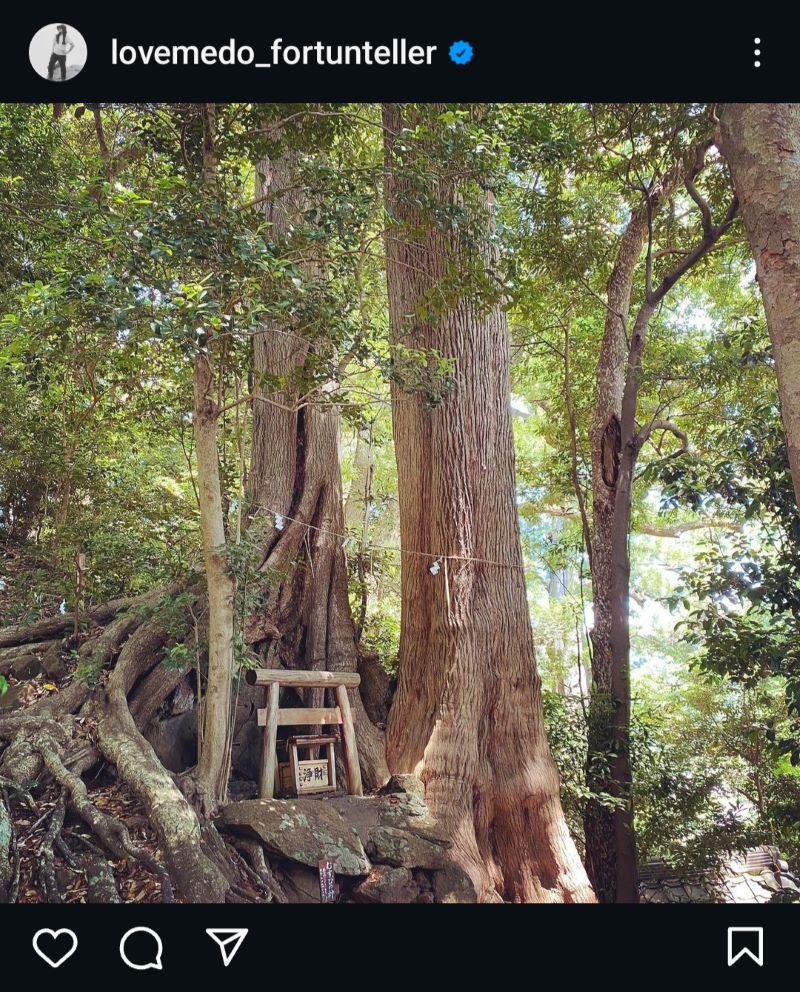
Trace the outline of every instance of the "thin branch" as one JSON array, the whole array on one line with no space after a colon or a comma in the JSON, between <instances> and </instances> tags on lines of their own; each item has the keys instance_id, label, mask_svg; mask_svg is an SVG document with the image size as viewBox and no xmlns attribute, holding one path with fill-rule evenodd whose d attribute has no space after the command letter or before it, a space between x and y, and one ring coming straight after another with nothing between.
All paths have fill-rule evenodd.
<instances>
[{"instance_id":1,"label":"thin branch","mask_svg":"<svg viewBox=\"0 0 800 992\"><path fill-rule=\"evenodd\" d=\"M737 521L719 517L710 517L697 520L680 522L675 524L661 524L646 522L637 522L634 528L635 532L642 535L666 538L677 538L686 533L705 530L721 530L740 533L743 529L743 525ZM576 510L560 507L546 506L539 511L543 514L569 520L580 520L580 514Z\"/></svg>"},{"instance_id":2,"label":"thin branch","mask_svg":"<svg viewBox=\"0 0 800 992\"><path fill-rule=\"evenodd\" d=\"M634 442L639 450L646 442L654 431L661 431L673 434L680 442L680 448L669 457L679 454L687 452L689 447L687 434L673 422L669 420L653 419L639 432Z\"/></svg>"}]
</instances>

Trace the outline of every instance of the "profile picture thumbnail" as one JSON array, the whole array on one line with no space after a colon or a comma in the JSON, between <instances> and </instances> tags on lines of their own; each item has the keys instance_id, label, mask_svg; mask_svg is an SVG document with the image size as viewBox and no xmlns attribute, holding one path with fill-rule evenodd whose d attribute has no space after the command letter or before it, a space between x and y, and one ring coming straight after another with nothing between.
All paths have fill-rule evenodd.
<instances>
[{"instance_id":1,"label":"profile picture thumbnail","mask_svg":"<svg viewBox=\"0 0 800 992\"><path fill-rule=\"evenodd\" d=\"M42 78L57 82L67 81L81 72L87 60L87 46L84 38L78 30L70 25L62 23L53 23L40 28L33 37L29 46L29 57L32 67Z\"/></svg>"}]
</instances>

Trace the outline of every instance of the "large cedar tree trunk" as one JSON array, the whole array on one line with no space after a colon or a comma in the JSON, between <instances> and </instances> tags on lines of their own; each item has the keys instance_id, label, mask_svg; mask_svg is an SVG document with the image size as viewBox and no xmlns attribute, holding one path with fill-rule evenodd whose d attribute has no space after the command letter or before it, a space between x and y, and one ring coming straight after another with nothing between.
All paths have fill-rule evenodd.
<instances>
[{"instance_id":1,"label":"large cedar tree trunk","mask_svg":"<svg viewBox=\"0 0 800 992\"><path fill-rule=\"evenodd\" d=\"M797 500L800 506L800 104L727 104L720 112L721 149L729 164L754 258L775 359L781 408L790 468Z\"/></svg>"},{"instance_id":2,"label":"large cedar tree trunk","mask_svg":"<svg viewBox=\"0 0 800 992\"><path fill-rule=\"evenodd\" d=\"M298 387L293 380L309 353L309 341L290 327L269 324L254 339L254 370L257 394L253 405L253 441L249 488L253 512L265 522L263 569L268 589L266 604L247 633L248 642L264 644L269 666L330 671L357 671L359 657L348 595L347 562L343 546L344 522L339 454L340 415L337 406L310 403L298 409ZM279 244L290 237L290 225L304 208L304 194L295 187L291 152L276 160L262 162L259 196L265 196L272 240ZM364 787L375 788L388 779L382 731L370 722L357 691L351 694ZM322 690L305 691L307 705L321 705ZM285 389L274 389L264 375L286 379ZM275 513L286 518L282 530L275 527Z\"/></svg>"},{"instance_id":3,"label":"large cedar tree trunk","mask_svg":"<svg viewBox=\"0 0 800 992\"><path fill-rule=\"evenodd\" d=\"M387 148L387 211L393 219L386 242L392 344L437 351L456 360L456 387L440 406L432 406L424 396L393 385L392 401L399 488L402 559L399 684L390 715L386 748L390 771L418 773L426 785L426 800L453 840L453 855L470 876L483 900L535 901L590 901L594 898L559 804L559 778L545 738L539 682L529 619L515 499L515 467L509 401L509 340L506 316L498 306L483 314L465 298L434 323L408 317L444 278L459 249L452 230L434 229L419 212L403 175L394 168L393 139L404 125L400 109L392 104L383 111ZM431 575L432 552L454 556ZM495 565L464 559L486 559Z\"/></svg>"}]
</instances>

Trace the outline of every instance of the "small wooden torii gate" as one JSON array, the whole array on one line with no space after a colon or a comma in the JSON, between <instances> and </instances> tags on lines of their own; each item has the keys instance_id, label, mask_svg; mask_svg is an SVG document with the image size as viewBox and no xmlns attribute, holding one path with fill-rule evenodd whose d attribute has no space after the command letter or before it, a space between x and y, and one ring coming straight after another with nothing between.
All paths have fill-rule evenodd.
<instances>
[{"instance_id":1,"label":"small wooden torii gate","mask_svg":"<svg viewBox=\"0 0 800 992\"><path fill-rule=\"evenodd\" d=\"M264 727L259 785L259 798L272 798L275 793L275 780L277 768L277 731L279 726L294 726L341 725L345 767L350 794L361 796L363 792L352 713L347 690L358 688L361 680L357 673L274 669L250 669L246 674L246 680L250 685L265 686L265 708L257 710L258 725ZM321 688L334 690L337 705L333 707L315 708L279 708L279 698L281 686L300 688Z\"/></svg>"}]
</instances>

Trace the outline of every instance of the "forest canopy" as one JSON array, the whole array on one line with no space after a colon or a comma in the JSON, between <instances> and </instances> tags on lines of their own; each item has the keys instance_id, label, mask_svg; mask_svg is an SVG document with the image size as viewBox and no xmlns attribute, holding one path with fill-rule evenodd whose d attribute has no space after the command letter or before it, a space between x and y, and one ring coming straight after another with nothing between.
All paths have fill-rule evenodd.
<instances>
[{"instance_id":1,"label":"forest canopy","mask_svg":"<svg viewBox=\"0 0 800 992\"><path fill-rule=\"evenodd\" d=\"M770 133L800 137L800 120L780 105L632 104L231 104L0 104L0 825L44 812L41 873L0 842L0 899L62 899L55 867L77 854L112 860L118 889L122 862L136 862L156 882L148 897L207 901L245 895L230 879L231 843L211 825L229 801L254 795L260 783L247 671L267 669L360 673L362 687L351 694L364 791L375 792L394 774L414 774L478 900L637 902L642 872L658 864L674 875L716 869L734 854L768 844L795 869L800 865L800 668L800 415L792 334L798 334L795 217L782 204L799 182L759 154ZM138 836L99 797L117 787L143 806L146 824ZM269 865L249 865L257 898L279 898ZM166 745L163 727L180 713L189 732ZM302 689L299 706L322 707L324 688Z\"/></svg>"}]
</instances>

